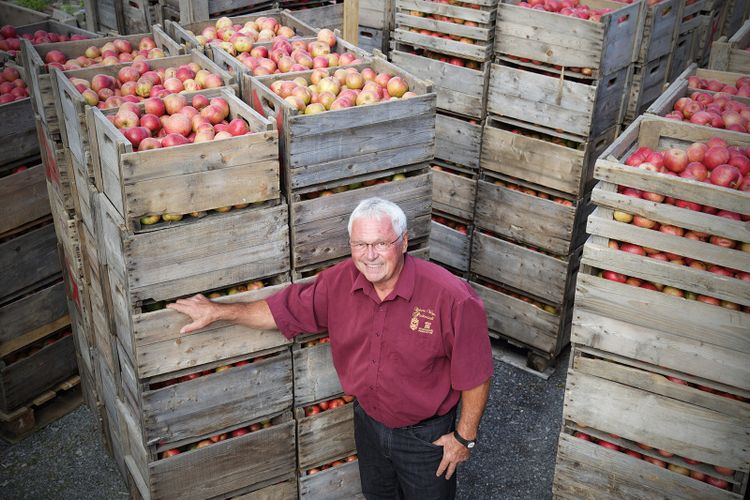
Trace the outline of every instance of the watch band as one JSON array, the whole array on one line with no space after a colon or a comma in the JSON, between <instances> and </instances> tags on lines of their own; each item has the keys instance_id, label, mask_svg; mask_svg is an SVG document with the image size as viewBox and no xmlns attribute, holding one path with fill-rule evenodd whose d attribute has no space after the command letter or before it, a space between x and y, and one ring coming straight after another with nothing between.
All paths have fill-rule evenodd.
<instances>
[{"instance_id":1,"label":"watch band","mask_svg":"<svg viewBox=\"0 0 750 500\"><path fill-rule=\"evenodd\" d=\"M472 440L468 440L464 438L459 434L457 430L456 431L455 429L453 434L456 440L464 446L469 449L473 449L476 444L476 439Z\"/></svg>"}]
</instances>

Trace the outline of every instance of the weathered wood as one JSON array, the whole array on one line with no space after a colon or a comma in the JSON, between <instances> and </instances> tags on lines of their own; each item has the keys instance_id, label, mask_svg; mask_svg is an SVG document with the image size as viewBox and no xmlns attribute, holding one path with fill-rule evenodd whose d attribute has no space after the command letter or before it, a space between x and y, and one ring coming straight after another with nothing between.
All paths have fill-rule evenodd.
<instances>
[{"instance_id":1,"label":"weathered wood","mask_svg":"<svg viewBox=\"0 0 750 500\"><path fill-rule=\"evenodd\" d=\"M290 204L290 218L292 257L292 265L295 269L349 255L350 251L346 224L352 211L361 200L371 197L380 197L392 201L400 206L406 214L409 238L415 240L428 236L430 229L430 221L432 190L430 171L417 170L417 174L404 179L345 191L309 200L301 200L293 199Z\"/></svg>"},{"instance_id":2,"label":"weathered wood","mask_svg":"<svg viewBox=\"0 0 750 500\"><path fill-rule=\"evenodd\" d=\"M573 369L568 372L563 418L576 422L580 422L596 429L615 430L619 436L696 460L737 469L747 469L750 444L748 420L724 414L592 375Z\"/></svg>"},{"instance_id":3,"label":"weathered wood","mask_svg":"<svg viewBox=\"0 0 750 500\"><path fill-rule=\"evenodd\" d=\"M727 40L725 37L713 42L709 64L709 68L714 70L735 72L740 73L750 73L750 53L746 50L750 45L750 21L745 21L741 28Z\"/></svg>"},{"instance_id":4,"label":"weathered wood","mask_svg":"<svg viewBox=\"0 0 750 500\"><path fill-rule=\"evenodd\" d=\"M477 226L522 243L539 247L558 255L565 255L574 249L574 235L577 210L575 206L566 206L548 199L544 199L492 183L493 178L478 181L477 192L476 211L474 221Z\"/></svg>"},{"instance_id":5,"label":"weathered wood","mask_svg":"<svg viewBox=\"0 0 750 500\"><path fill-rule=\"evenodd\" d=\"M318 401L330 399L343 391L333 364L330 343L323 343L308 347L303 347L293 351L295 397L294 401L295 407L304 406Z\"/></svg>"},{"instance_id":6,"label":"weathered wood","mask_svg":"<svg viewBox=\"0 0 750 500\"><path fill-rule=\"evenodd\" d=\"M354 440L353 411L354 403L350 403L343 406L331 409L306 417L303 409L298 407L295 411L295 416L297 420L298 462L300 470L304 470L321 465L354 453L356 449Z\"/></svg>"},{"instance_id":7,"label":"weathered wood","mask_svg":"<svg viewBox=\"0 0 750 500\"><path fill-rule=\"evenodd\" d=\"M67 305L64 284L59 282L20 299L0 307L0 357L11 351L6 349L5 344L19 337L25 337L28 333L38 332L42 335L53 333L44 329L58 320L67 316Z\"/></svg>"},{"instance_id":8,"label":"weathered wood","mask_svg":"<svg viewBox=\"0 0 750 500\"><path fill-rule=\"evenodd\" d=\"M439 171L433 164L432 173L432 205L433 211L445 213L468 221L473 220L477 187L477 181L473 176L461 175L448 171L441 165Z\"/></svg>"},{"instance_id":9,"label":"weathered wood","mask_svg":"<svg viewBox=\"0 0 750 500\"><path fill-rule=\"evenodd\" d=\"M2 1L0 4L0 21L4 24L11 24L15 26L21 26L51 20L51 16L45 13L23 7L14 3L7 1Z\"/></svg>"},{"instance_id":10,"label":"weathered wood","mask_svg":"<svg viewBox=\"0 0 750 500\"><path fill-rule=\"evenodd\" d=\"M0 164L9 164L21 161L37 155L39 147L36 135L36 128L32 106L32 98L24 98L0 105Z\"/></svg>"},{"instance_id":11,"label":"weathered wood","mask_svg":"<svg viewBox=\"0 0 750 500\"><path fill-rule=\"evenodd\" d=\"M279 413L292 405L292 361L288 348L270 358L242 366L236 366L224 371L203 376L159 389L142 392L142 414L145 423L143 437L146 443L179 441L217 432L250 421L255 421L267 415Z\"/></svg>"},{"instance_id":12,"label":"weathered wood","mask_svg":"<svg viewBox=\"0 0 750 500\"><path fill-rule=\"evenodd\" d=\"M345 500L353 498L358 498L361 493L361 483L359 475L359 466L358 461L353 461L317 473L312 476L304 476L299 478L299 499L309 499L324 498L332 500Z\"/></svg>"},{"instance_id":13,"label":"weathered wood","mask_svg":"<svg viewBox=\"0 0 750 500\"><path fill-rule=\"evenodd\" d=\"M692 61L694 52L695 52L697 43L697 32L693 30L676 35L676 39L674 43L674 47L670 55L669 68L667 81L672 82L689 66Z\"/></svg>"},{"instance_id":14,"label":"weathered wood","mask_svg":"<svg viewBox=\"0 0 750 500\"><path fill-rule=\"evenodd\" d=\"M605 77L595 85L591 85L548 76L517 68L492 64L491 68L487 101L487 111L491 114L513 118L527 123L536 124L552 130L559 129L584 138L599 136L608 129L618 124L625 94L628 72L628 67L619 70Z\"/></svg>"},{"instance_id":15,"label":"weathered wood","mask_svg":"<svg viewBox=\"0 0 750 500\"><path fill-rule=\"evenodd\" d=\"M482 127L474 120L468 121L437 113L435 125L435 155L436 159L453 163L457 165L475 170L479 169L480 152L482 141Z\"/></svg>"},{"instance_id":16,"label":"weathered wood","mask_svg":"<svg viewBox=\"0 0 750 500\"><path fill-rule=\"evenodd\" d=\"M610 8L614 11L602 16L599 23L559 15L554 13L519 7L516 0L498 4L494 50L496 54L505 54L540 61L546 64L567 67L592 68L596 79L617 72L631 63L642 4L624 5L615 2L601 1L595 2L601 7Z\"/></svg>"},{"instance_id":17,"label":"weathered wood","mask_svg":"<svg viewBox=\"0 0 750 500\"><path fill-rule=\"evenodd\" d=\"M492 116L484 126L480 166L484 169L507 175L570 194L577 197L583 196L590 188L593 175L593 164L602 151L607 148L617 135L616 127L608 129L601 135L580 143L579 147L571 147L542 139L514 133L499 126L509 127L501 122L496 122Z\"/></svg>"},{"instance_id":18,"label":"weathered wood","mask_svg":"<svg viewBox=\"0 0 750 500\"><path fill-rule=\"evenodd\" d=\"M662 0L654 5L647 5L643 10L638 33L635 38L633 62L643 65L669 55L672 47L675 29L677 21L680 0ZM668 69L665 62L664 73Z\"/></svg>"},{"instance_id":19,"label":"weathered wood","mask_svg":"<svg viewBox=\"0 0 750 500\"><path fill-rule=\"evenodd\" d=\"M472 237L471 272L491 279L558 305L564 304L567 281L575 271L573 263L548 255L527 248L477 231Z\"/></svg>"},{"instance_id":20,"label":"weathered wood","mask_svg":"<svg viewBox=\"0 0 750 500\"><path fill-rule=\"evenodd\" d=\"M431 224L430 241L431 239L431 259L448 266L459 271L468 271L470 262L470 237L465 234L433 220Z\"/></svg>"},{"instance_id":21,"label":"weathered wood","mask_svg":"<svg viewBox=\"0 0 750 500\"><path fill-rule=\"evenodd\" d=\"M42 393L74 375L77 369L75 354L75 349L72 336L66 336L50 345L45 346L39 351L9 365L4 365L0 370L0 411L9 412L34 399Z\"/></svg>"},{"instance_id":22,"label":"weathered wood","mask_svg":"<svg viewBox=\"0 0 750 500\"><path fill-rule=\"evenodd\" d=\"M571 341L602 350L722 383L746 391L750 390L750 365L746 362L750 348L746 333L750 319L747 314L659 293L579 273ZM722 370L716 370L716 360L721 360Z\"/></svg>"},{"instance_id":23,"label":"weathered wood","mask_svg":"<svg viewBox=\"0 0 750 500\"><path fill-rule=\"evenodd\" d=\"M253 133L223 140L134 153L131 143L106 119L100 110L90 109L97 139L103 191L125 219L129 231L149 230L153 228L142 227L139 221L142 216L153 214L183 214L248 203L257 203L280 199L278 156L278 135L271 122L262 117L225 89L216 93L230 103L230 117L241 117L247 121ZM200 158L201 162L190 162L195 157Z\"/></svg>"},{"instance_id":24,"label":"weathered wood","mask_svg":"<svg viewBox=\"0 0 750 500\"><path fill-rule=\"evenodd\" d=\"M0 282L5 283L0 295L0 303L4 303L32 287L38 284L42 284L46 281L50 281L61 271L57 251L57 242L55 234L54 225L48 224L0 244Z\"/></svg>"},{"instance_id":25,"label":"weathered wood","mask_svg":"<svg viewBox=\"0 0 750 500\"><path fill-rule=\"evenodd\" d=\"M652 103L662 95L664 85L666 84L668 73L668 64L669 54L660 57L648 62L644 65L633 65L629 86L630 90L624 116L627 121L631 121L645 112Z\"/></svg>"},{"instance_id":26,"label":"weathered wood","mask_svg":"<svg viewBox=\"0 0 750 500\"><path fill-rule=\"evenodd\" d=\"M490 331L499 333L508 338L542 352L555 354L561 319L560 314L545 311L531 304L474 282L470 282L484 302Z\"/></svg>"},{"instance_id":27,"label":"weathered wood","mask_svg":"<svg viewBox=\"0 0 750 500\"><path fill-rule=\"evenodd\" d=\"M0 178L0 198L3 202L3 216L0 220L0 235L49 215L50 210L43 164L30 166L25 170ZM34 130L33 137L36 143L36 131Z\"/></svg>"},{"instance_id":28,"label":"weathered wood","mask_svg":"<svg viewBox=\"0 0 750 500\"><path fill-rule=\"evenodd\" d=\"M564 499L597 498L651 500L673 498L677 496L683 498L714 498L718 500L739 499L739 495L720 490L705 483L661 468L649 463L603 447L561 432L558 450L553 487L553 494L558 498Z\"/></svg>"},{"instance_id":29,"label":"weathered wood","mask_svg":"<svg viewBox=\"0 0 750 500\"><path fill-rule=\"evenodd\" d=\"M285 500L297 497L297 483L296 478L293 474L290 479L257 489L254 488L251 492L237 496L233 496L234 499L239 500Z\"/></svg>"}]
</instances>

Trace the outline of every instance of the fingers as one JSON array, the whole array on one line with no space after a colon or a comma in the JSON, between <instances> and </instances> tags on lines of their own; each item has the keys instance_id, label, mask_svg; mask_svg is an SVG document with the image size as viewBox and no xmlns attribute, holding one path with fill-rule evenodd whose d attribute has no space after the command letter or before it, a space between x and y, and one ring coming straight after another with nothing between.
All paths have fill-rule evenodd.
<instances>
[{"instance_id":1,"label":"fingers","mask_svg":"<svg viewBox=\"0 0 750 500\"><path fill-rule=\"evenodd\" d=\"M444 454L443 458L440 463L438 469L436 473L436 476L440 477L446 470L448 467L450 463ZM447 476L446 479L448 478Z\"/></svg>"},{"instance_id":2,"label":"fingers","mask_svg":"<svg viewBox=\"0 0 750 500\"><path fill-rule=\"evenodd\" d=\"M448 480L452 477L456 469L457 465L458 464L452 463L451 463L448 467L446 474L445 479Z\"/></svg>"},{"instance_id":3,"label":"fingers","mask_svg":"<svg viewBox=\"0 0 750 500\"><path fill-rule=\"evenodd\" d=\"M167 308L172 309L189 317L193 321L181 328L180 333L183 334L195 331L207 326L210 322L207 309L205 307L212 302L200 293L194 296L184 299L179 299L175 302L167 305Z\"/></svg>"}]
</instances>

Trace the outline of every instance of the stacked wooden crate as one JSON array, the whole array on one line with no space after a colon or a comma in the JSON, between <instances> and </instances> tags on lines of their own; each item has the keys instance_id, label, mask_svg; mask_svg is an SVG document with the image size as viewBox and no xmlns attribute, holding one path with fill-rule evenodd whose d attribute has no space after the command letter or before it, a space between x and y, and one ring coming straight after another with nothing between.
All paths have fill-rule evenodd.
<instances>
[{"instance_id":1,"label":"stacked wooden crate","mask_svg":"<svg viewBox=\"0 0 750 500\"><path fill-rule=\"evenodd\" d=\"M429 237L432 184L428 162L433 159L435 144L435 95L430 84L379 58L379 56L351 67L361 71L368 67L376 73L401 77L416 96L380 102L366 106L354 106L311 115L301 112L271 90L273 82L303 77L309 84L313 71L256 77L244 74L243 97L262 114L276 121L281 131L280 143L284 190L289 199L292 261L294 276L305 276L309 272L346 258L350 253L346 223L349 214L360 200L375 196L388 199L400 205L407 215L410 249L425 248Z\"/></svg>"},{"instance_id":2,"label":"stacked wooden crate","mask_svg":"<svg viewBox=\"0 0 750 500\"><path fill-rule=\"evenodd\" d=\"M679 0L662 0L655 4L645 6L636 38L634 60L629 86L629 95L624 117L625 122L629 123L645 111L648 106L662 93L664 86L667 81L669 66L669 58L673 48L674 35L678 14Z\"/></svg>"},{"instance_id":3,"label":"stacked wooden crate","mask_svg":"<svg viewBox=\"0 0 750 500\"><path fill-rule=\"evenodd\" d=\"M296 444L292 411L292 357L288 341L277 332L255 332L243 327L220 324L184 336L178 332L188 318L164 307L165 303L202 291L221 303L262 299L289 281L288 211L279 189L278 136L272 123L256 114L227 88L188 94L188 103L198 95L225 98L232 118L241 117L249 124L252 133L227 139L138 152L105 116L117 110L88 109L89 139L95 166L98 192L93 196L100 270L110 328L100 347L110 351L100 357L102 385L115 389L105 392L105 404L115 458L125 467L132 489L143 497L158 498L175 495L193 498L224 496L252 491L294 478ZM172 214L170 221L156 216Z\"/></svg>"},{"instance_id":4,"label":"stacked wooden crate","mask_svg":"<svg viewBox=\"0 0 750 500\"><path fill-rule=\"evenodd\" d=\"M31 24L51 20L51 16L45 13L23 7L14 3L2 0L4 1L0 1L0 21L2 25L9 24L18 26Z\"/></svg>"},{"instance_id":5,"label":"stacked wooden crate","mask_svg":"<svg viewBox=\"0 0 750 500\"><path fill-rule=\"evenodd\" d=\"M437 96L436 137L434 178L431 258L463 277L468 272L475 196L481 144L482 124L485 117L489 68L493 50L497 1L488 0L450 4L419 0L401 0L394 3L394 25L390 55L394 63L410 69L418 76L432 82Z\"/></svg>"},{"instance_id":6,"label":"stacked wooden crate","mask_svg":"<svg viewBox=\"0 0 750 500\"><path fill-rule=\"evenodd\" d=\"M693 143L710 141L748 148L748 135L702 127L645 115L636 120L598 160L594 176L601 180L591 195L597 207L588 221L589 239L585 245L579 274L571 340L574 345L568 377L553 492L562 499L604 495L609 498L656 497L713 498L746 498L750 468L747 451L750 447L750 343L746 334L750 329L750 259L746 250L750 242L746 220L750 215L750 195L733 186L725 187L683 176L665 175L650 168L638 168L634 157L649 150L685 149Z\"/></svg>"},{"instance_id":7,"label":"stacked wooden crate","mask_svg":"<svg viewBox=\"0 0 750 500\"><path fill-rule=\"evenodd\" d=\"M592 2L593 7L614 9L596 22L528 8L509 2L498 5L497 26L487 101L487 117L484 123L470 268L472 279L485 302L492 336L526 348L531 363L540 368L548 365L568 342L569 322L573 287L591 183L591 172L595 158L615 138L628 92L626 85L632 62L641 4L627 5L611 2ZM529 39L527 33L538 33L537 39Z\"/></svg>"},{"instance_id":8,"label":"stacked wooden crate","mask_svg":"<svg viewBox=\"0 0 750 500\"><path fill-rule=\"evenodd\" d=\"M750 21L746 21L730 38L723 37L713 43L708 68L714 70L741 73L750 73Z\"/></svg>"},{"instance_id":9,"label":"stacked wooden crate","mask_svg":"<svg viewBox=\"0 0 750 500\"><path fill-rule=\"evenodd\" d=\"M218 1L212 0L158 0L157 17L161 23L168 20L179 23L183 26L212 19L228 16L239 16L259 12L271 10L278 6L278 2L274 0L222 0Z\"/></svg>"},{"instance_id":10,"label":"stacked wooden crate","mask_svg":"<svg viewBox=\"0 0 750 500\"><path fill-rule=\"evenodd\" d=\"M709 60L712 43L722 36L722 32L731 4L730 0L706 0L699 15L700 23L697 34L698 38L696 48L696 53L694 59L701 67L705 67Z\"/></svg>"},{"instance_id":11,"label":"stacked wooden crate","mask_svg":"<svg viewBox=\"0 0 750 500\"><path fill-rule=\"evenodd\" d=\"M0 105L0 197L3 201L3 217L0 223L0 280L4 284L0 299L0 429L0 436L12 442L23 437L80 404L80 392L74 389L78 384L74 340L70 333L70 318L67 310L66 289L62 279L55 228L50 216L50 208L45 177L46 166L39 161L39 143L37 139L31 96ZM23 68L4 62L0 74L11 77L23 75Z\"/></svg>"},{"instance_id":12,"label":"stacked wooden crate","mask_svg":"<svg viewBox=\"0 0 750 500\"><path fill-rule=\"evenodd\" d=\"M696 60L699 49L700 35L702 33L703 19L700 14L704 9L707 0L679 0L677 6L677 15L672 52L669 59L668 82L673 82L692 62Z\"/></svg>"}]
</instances>

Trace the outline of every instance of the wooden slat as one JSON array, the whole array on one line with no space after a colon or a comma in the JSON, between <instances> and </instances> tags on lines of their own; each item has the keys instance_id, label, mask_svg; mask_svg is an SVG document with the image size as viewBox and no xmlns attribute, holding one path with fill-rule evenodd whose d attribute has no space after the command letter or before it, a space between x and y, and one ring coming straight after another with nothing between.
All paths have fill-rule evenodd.
<instances>
[{"instance_id":1,"label":"wooden slat","mask_svg":"<svg viewBox=\"0 0 750 500\"><path fill-rule=\"evenodd\" d=\"M299 481L300 490L298 498L307 500L324 497L328 499L344 500L354 498L359 498L361 494L361 483L359 475L359 465L358 461L354 461L322 471L312 476L301 477Z\"/></svg>"},{"instance_id":2,"label":"wooden slat","mask_svg":"<svg viewBox=\"0 0 750 500\"><path fill-rule=\"evenodd\" d=\"M295 399L295 406L303 406L314 402L328 399L341 393L342 389L332 361L330 343L326 343L304 348L293 351Z\"/></svg>"},{"instance_id":3,"label":"wooden slat","mask_svg":"<svg viewBox=\"0 0 750 500\"><path fill-rule=\"evenodd\" d=\"M430 234L431 244L431 249L430 256L432 260L446 265L459 271L469 271L470 240L469 236L433 220L431 224L431 230Z\"/></svg>"},{"instance_id":4,"label":"wooden slat","mask_svg":"<svg viewBox=\"0 0 750 500\"><path fill-rule=\"evenodd\" d=\"M432 205L433 211L442 212L459 218L465 220L472 220L474 216L474 205L476 197L477 187L477 181L473 178L455 174L444 170L439 171L432 168L433 193L432 198Z\"/></svg>"},{"instance_id":5,"label":"wooden slat","mask_svg":"<svg viewBox=\"0 0 750 500\"><path fill-rule=\"evenodd\" d=\"M0 244L0 281L6 285L0 294L0 301L4 302L21 291L37 283L49 279L60 272L60 262L58 258L57 243L55 234L54 225L50 224Z\"/></svg>"},{"instance_id":6,"label":"wooden slat","mask_svg":"<svg viewBox=\"0 0 750 500\"><path fill-rule=\"evenodd\" d=\"M40 332L50 324L67 315L67 306L64 283L59 282L23 298L8 304L0 308L0 345L13 341L15 337L27 334L31 332ZM1 350L6 351L3 346Z\"/></svg>"},{"instance_id":7,"label":"wooden slat","mask_svg":"<svg viewBox=\"0 0 750 500\"><path fill-rule=\"evenodd\" d=\"M305 411L301 408L296 409L298 430L298 458L299 468L303 470L330 462L334 459L341 458L345 455L353 454L356 448L354 440L353 411L353 403L351 403L307 417L303 416Z\"/></svg>"}]
</instances>

